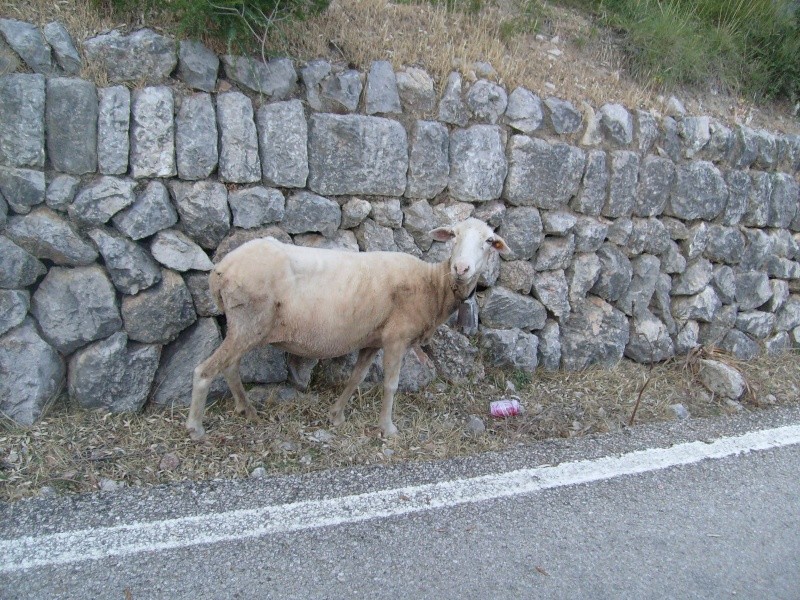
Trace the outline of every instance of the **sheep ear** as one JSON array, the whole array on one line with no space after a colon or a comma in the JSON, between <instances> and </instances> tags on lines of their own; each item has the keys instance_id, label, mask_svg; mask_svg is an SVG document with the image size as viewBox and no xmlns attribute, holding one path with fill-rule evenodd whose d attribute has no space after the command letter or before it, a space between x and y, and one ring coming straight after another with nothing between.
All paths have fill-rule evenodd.
<instances>
[{"instance_id":1,"label":"sheep ear","mask_svg":"<svg viewBox=\"0 0 800 600\"><path fill-rule=\"evenodd\" d=\"M510 249L505 241L500 236L494 235L491 240L491 246L501 254L505 255L510 252Z\"/></svg>"},{"instance_id":2,"label":"sheep ear","mask_svg":"<svg viewBox=\"0 0 800 600\"><path fill-rule=\"evenodd\" d=\"M454 238L455 234L454 230L450 227L439 227L428 232L435 241L444 242L448 241Z\"/></svg>"}]
</instances>

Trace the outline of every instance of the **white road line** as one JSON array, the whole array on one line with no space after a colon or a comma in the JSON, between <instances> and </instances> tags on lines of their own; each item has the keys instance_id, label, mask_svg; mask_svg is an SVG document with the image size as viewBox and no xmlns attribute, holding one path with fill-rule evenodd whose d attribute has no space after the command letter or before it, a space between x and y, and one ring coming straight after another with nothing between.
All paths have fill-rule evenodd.
<instances>
[{"instance_id":1,"label":"white road line","mask_svg":"<svg viewBox=\"0 0 800 600\"><path fill-rule=\"evenodd\" d=\"M236 540L383 518L532 493L547 489L611 479L616 477L647 472L750 452L800 444L800 424L720 438L712 442L695 442L679 444L669 448L654 448L620 455L539 467L480 477L398 488L348 496L152 522L146 522L5 540L0 540L0 574L33 568Z\"/></svg>"}]
</instances>

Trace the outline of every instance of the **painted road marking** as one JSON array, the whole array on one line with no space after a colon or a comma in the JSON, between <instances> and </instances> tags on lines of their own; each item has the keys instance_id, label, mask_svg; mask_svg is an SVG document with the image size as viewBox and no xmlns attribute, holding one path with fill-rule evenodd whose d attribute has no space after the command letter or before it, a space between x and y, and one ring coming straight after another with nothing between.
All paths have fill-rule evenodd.
<instances>
[{"instance_id":1,"label":"painted road marking","mask_svg":"<svg viewBox=\"0 0 800 600\"><path fill-rule=\"evenodd\" d=\"M710 443L699 441L679 444L668 448L655 448L619 455L519 470L479 477L397 488L355 495L204 515L72 531L54 534L0 540L0 574L34 568L244 539L390 517L527 494L553 488L612 479L617 477L648 472L751 452L800 444L800 424L720 438Z\"/></svg>"}]
</instances>

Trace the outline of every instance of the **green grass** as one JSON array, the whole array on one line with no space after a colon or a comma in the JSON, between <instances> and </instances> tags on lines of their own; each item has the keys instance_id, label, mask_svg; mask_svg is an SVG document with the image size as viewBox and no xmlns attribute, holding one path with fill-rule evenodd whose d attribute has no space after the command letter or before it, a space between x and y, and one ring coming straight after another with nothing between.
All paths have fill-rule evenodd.
<instances>
[{"instance_id":1,"label":"green grass","mask_svg":"<svg viewBox=\"0 0 800 600\"><path fill-rule=\"evenodd\" d=\"M782 97L792 100L800 99L800 6L787 0L577 0L578 5L592 9L605 23L621 30L633 74L641 79L668 87L678 84L697 84L714 81L719 86L743 93L757 99Z\"/></svg>"}]
</instances>

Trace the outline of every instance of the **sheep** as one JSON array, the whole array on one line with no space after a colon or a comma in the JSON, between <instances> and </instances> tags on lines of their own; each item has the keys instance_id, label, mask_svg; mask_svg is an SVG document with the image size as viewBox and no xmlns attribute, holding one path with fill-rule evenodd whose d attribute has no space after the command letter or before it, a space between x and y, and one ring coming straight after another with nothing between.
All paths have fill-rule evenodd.
<instances>
[{"instance_id":1,"label":"sheep","mask_svg":"<svg viewBox=\"0 0 800 600\"><path fill-rule=\"evenodd\" d=\"M435 241L453 241L451 257L440 263L427 263L411 255L397 252L372 252L360 253L293 246L270 237L249 241L225 256L210 273L209 285L212 296L227 318L227 333L220 347L194 369L192 397L186 428L194 441L205 438L202 422L208 390L213 378L222 372L235 399L235 413L257 421L256 412L247 399L239 373L240 359L251 349L268 343L295 356L323 359L360 351L352 373L328 415L334 427L344 422L344 409L355 389L362 382L378 350L383 349L384 385L378 428L386 438L398 433L392 421L392 408L403 358L410 346L417 350L473 291L492 251L509 252L506 242L481 220L470 218L454 226L436 228L429 233Z\"/></svg>"}]
</instances>

